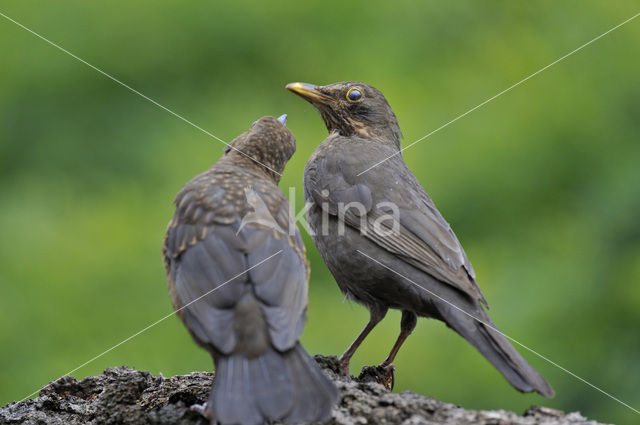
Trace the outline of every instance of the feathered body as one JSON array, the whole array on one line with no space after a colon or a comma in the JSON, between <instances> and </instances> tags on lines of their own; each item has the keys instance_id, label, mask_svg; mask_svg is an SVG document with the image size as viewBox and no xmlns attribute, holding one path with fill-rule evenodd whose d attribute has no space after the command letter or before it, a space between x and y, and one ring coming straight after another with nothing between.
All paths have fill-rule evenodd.
<instances>
[{"instance_id":1,"label":"feathered body","mask_svg":"<svg viewBox=\"0 0 640 425\"><path fill-rule=\"evenodd\" d=\"M374 87L358 82L344 82L321 87L300 83L293 83L287 87L312 103L320 112L330 133L311 156L304 171L305 199L311 206L307 213L315 244L342 291L352 299L366 306L372 315L369 323L341 358L343 372L348 372L349 360L361 342L390 308L402 310L401 334L382 366L389 367L402 344L415 327L418 317L428 317L440 320L467 340L520 392L536 391L545 396L553 396L553 391L541 375L531 367L496 328L484 309L488 306L477 284L474 270L459 241L426 192L403 160L400 149L401 134L395 115L383 95Z\"/></svg>"},{"instance_id":2,"label":"feathered body","mask_svg":"<svg viewBox=\"0 0 640 425\"><path fill-rule=\"evenodd\" d=\"M164 259L174 308L196 342L212 354L216 367L216 377L206 409L212 423L254 425L273 420L282 420L288 423L326 420L337 397L337 390L304 350L298 341L305 324L309 268L299 231L289 218L289 203L277 184L286 163L295 150L295 140L287 128L275 119L266 116L231 143L223 157L208 170L194 178L181 189L176 198L176 211L165 236ZM256 209L256 201L274 225L268 226L260 220L242 221Z\"/></svg>"}]
</instances>

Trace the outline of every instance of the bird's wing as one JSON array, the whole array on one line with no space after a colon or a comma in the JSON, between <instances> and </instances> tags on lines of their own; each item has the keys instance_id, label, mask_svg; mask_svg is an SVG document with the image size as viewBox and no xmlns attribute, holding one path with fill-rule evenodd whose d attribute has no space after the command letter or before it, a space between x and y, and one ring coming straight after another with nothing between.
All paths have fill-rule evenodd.
<instances>
[{"instance_id":1,"label":"bird's wing","mask_svg":"<svg viewBox=\"0 0 640 425\"><path fill-rule=\"evenodd\" d=\"M278 350L286 350L292 348L302 333L305 324L308 295L308 266L304 258L300 254L300 246L295 246L286 234L278 237L271 237L266 240L265 244L248 255L249 264L257 264L265 258L273 257L252 269L249 273L251 281L255 283L255 293L261 303L262 309L268 324L272 343Z\"/></svg>"},{"instance_id":2,"label":"bird's wing","mask_svg":"<svg viewBox=\"0 0 640 425\"><path fill-rule=\"evenodd\" d=\"M360 155L323 155L315 157L307 166L305 173L305 194L331 215L344 217L345 223L359 230L367 238L439 280L451 285L487 305L475 281L475 273L461 245L453 232L413 174L398 155L379 166L358 176L361 171L390 155L393 151L388 152L369 146L363 148ZM363 205L359 210L353 203Z\"/></svg>"},{"instance_id":3,"label":"bird's wing","mask_svg":"<svg viewBox=\"0 0 640 425\"><path fill-rule=\"evenodd\" d=\"M304 327L307 302L307 290L308 268L297 242L299 235L294 227L295 238L277 231L250 224L240 229L240 217L228 224L195 222L183 214L184 210L179 207L168 229L165 244L165 257L168 264L168 271L175 284L175 290L179 299L178 308L183 307L183 317L196 337L202 344L214 346L218 351L228 354L233 351L237 343L237 333L234 327L237 304L246 291L251 291L259 303L262 315L267 323L271 342L278 350L286 350L294 346Z\"/></svg>"}]
</instances>

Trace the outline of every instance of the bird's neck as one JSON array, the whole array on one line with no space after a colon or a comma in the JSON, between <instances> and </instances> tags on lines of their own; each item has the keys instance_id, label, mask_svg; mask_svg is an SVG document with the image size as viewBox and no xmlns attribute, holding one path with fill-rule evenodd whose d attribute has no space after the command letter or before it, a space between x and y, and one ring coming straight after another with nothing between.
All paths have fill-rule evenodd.
<instances>
[{"instance_id":1,"label":"bird's neck","mask_svg":"<svg viewBox=\"0 0 640 425\"><path fill-rule=\"evenodd\" d=\"M219 160L230 165L236 166L265 178L277 185L279 182L281 177L281 173L276 165L271 163L263 158L257 157L250 152L243 153L232 151Z\"/></svg>"},{"instance_id":2,"label":"bird's neck","mask_svg":"<svg viewBox=\"0 0 640 425\"><path fill-rule=\"evenodd\" d=\"M356 124L350 126L348 130L334 128L330 133L348 137L355 136L366 140L370 140L387 145L391 146L400 151L401 149L401 143L397 134L387 127L379 127L360 125Z\"/></svg>"},{"instance_id":3,"label":"bird's neck","mask_svg":"<svg viewBox=\"0 0 640 425\"><path fill-rule=\"evenodd\" d=\"M355 136L367 140L371 140L391 146L401 151L401 146L400 139L402 135L395 119L390 122L386 120L381 120L381 122L373 123L357 119L351 116L343 116L337 119L331 114L323 114L324 121L330 133L336 132L343 136L350 137Z\"/></svg>"}]
</instances>

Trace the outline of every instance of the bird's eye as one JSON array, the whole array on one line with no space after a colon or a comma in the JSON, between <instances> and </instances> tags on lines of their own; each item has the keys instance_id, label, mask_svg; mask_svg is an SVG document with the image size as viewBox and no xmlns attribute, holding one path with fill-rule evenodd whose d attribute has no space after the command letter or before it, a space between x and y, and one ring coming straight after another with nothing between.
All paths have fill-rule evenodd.
<instances>
[{"instance_id":1,"label":"bird's eye","mask_svg":"<svg viewBox=\"0 0 640 425\"><path fill-rule=\"evenodd\" d=\"M347 92L346 96L347 100L354 102L360 100L363 96L361 91L356 88L352 88Z\"/></svg>"}]
</instances>

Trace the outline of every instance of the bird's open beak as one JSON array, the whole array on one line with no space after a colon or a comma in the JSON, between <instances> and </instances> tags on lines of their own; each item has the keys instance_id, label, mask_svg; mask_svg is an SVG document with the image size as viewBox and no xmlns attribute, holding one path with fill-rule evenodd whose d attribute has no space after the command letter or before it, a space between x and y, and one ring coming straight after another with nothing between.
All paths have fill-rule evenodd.
<instances>
[{"instance_id":1,"label":"bird's open beak","mask_svg":"<svg viewBox=\"0 0 640 425\"><path fill-rule=\"evenodd\" d=\"M306 83L295 82L286 85L286 88L296 94L297 94L308 101L312 103L321 103L336 102L334 99L323 94L318 91L318 86Z\"/></svg>"}]
</instances>

